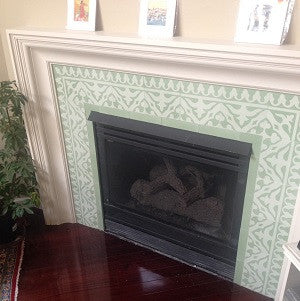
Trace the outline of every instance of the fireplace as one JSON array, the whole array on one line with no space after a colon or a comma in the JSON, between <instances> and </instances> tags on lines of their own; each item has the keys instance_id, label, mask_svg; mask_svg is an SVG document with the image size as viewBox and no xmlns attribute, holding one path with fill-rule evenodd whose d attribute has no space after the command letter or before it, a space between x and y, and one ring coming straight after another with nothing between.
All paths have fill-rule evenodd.
<instances>
[{"instance_id":1,"label":"fireplace","mask_svg":"<svg viewBox=\"0 0 300 301\"><path fill-rule=\"evenodd\" d=\"M229 279L233 279L249 162L251 151L251 144L162 126L93 112L89 115L89 120L93 121L102 194L105 226L106 230L185 262L213 272Z\"/></svg>"},{"instance_id":2,"label":"fireplace","mask_svg":"<svg viewBox=\"0 0 300 301\"><path fill-rule=\"evenodd\" d=\"M299 124L299 73L300 55L290 48L270 49L259 46L249 47L227 43L200 43L179 39L168 41L147 41L134 37L113 36L103 33L78 35L63 31L59 32L21 29L7 31L17 81L22 92L28 96L28 104L25 109L27 131L32 154L36 163L41 191L44 215L47 224L59 224L67 222L76 222L99 229L104 229L102 203L99 186L99 179L92 122L86 120L92 111L193 131L250 143L252 147L233 282L274 298L279 281L279 276L283 260L282 244L288 241L290 229L295 230L295 226L292 222L292 215L297 212L299 180L298 166ZM161 246L165 240L155 236L151 242L159 241ZM175 244L177 253L188 254ZM196 262L201 252L197 251L192 262ZM148 180L152 166L146 175L142 180ZM177 164L173 157L170 164ZM105 216L106 230L109 223ZM165 164L162 158L159 165Z\"/></svg>"}]
</instances>

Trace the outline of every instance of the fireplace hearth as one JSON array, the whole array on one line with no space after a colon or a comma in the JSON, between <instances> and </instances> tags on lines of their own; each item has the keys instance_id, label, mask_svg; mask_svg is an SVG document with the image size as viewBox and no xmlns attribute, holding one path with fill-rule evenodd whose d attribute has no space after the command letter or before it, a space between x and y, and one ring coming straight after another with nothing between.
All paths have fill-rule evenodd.
<instances>
[{"instance_id":1,"label":"fireplace hearth","mask_svg":"<svg viewBox=\"0 0 300 301\"><path fill-rule=\"evenodd\" d=\"M162 126L109 115L92 112L88 119L93 121L104 213L104 224L107 231L182 261L233 280L248 169L251 152L251 144Z\"/></svg>"}]
</instances>

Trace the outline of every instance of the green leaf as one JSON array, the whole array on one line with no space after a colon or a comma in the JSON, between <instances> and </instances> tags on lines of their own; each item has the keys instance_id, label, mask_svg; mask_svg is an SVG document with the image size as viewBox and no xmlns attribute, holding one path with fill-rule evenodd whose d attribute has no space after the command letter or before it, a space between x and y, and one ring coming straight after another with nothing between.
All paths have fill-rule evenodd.
<instances>
[{"instance_id":1,"label":"green leaf","mask_svg":"<svg viewBox=\"0 0 300 301\"><path fill-rule=\"evenodd\" d=\"M5 215L8 211L8 207L4 207L1 213L1 215Z\"/></svg>"},{"instance_id":2,"label":"green leaf","mask_svg":"<svg viewBox=\"0 0 300 301\"><path fill-rule=\"evenodd\" d=\"M27 214L33 214L32 208L40 206L40 198L38 192L34 165L29 152L26 133L23 118L23 107L27 101L26 97L20 92L15 81L2 81L0 84L0 133L1 141L0 145L4 145L4 148L0 149L0 213L5 214L10 213L13 219L17 219Z\"/></svg>"},{"instance_id":3,"label":"green leaf","mask_svg":"<svg viewBox=\"0 0 300 301\"><path fill-rule=\"evenodd\" d=\"M25 211L29 214L34 214L34 212L28 207L24 207Z\"/></svg>"},{"instance_id":4,"label":"green leaf","mask_svg":"<svg viewBox=\"0 0 300 301\"><path fill-rule=\"evenodd\" d=\"M19 224L15 223L12 228L13 232L17 230L18 225Z\"/></svg>"}]
</instances>

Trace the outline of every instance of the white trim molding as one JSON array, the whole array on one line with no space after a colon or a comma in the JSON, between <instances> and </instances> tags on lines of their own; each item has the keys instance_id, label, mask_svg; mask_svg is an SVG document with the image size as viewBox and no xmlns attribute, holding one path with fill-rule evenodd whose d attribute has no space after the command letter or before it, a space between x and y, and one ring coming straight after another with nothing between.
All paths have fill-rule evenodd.
<instances>
[{"instance_id":1,"label":"white trim molding","mask_svg":"<svg viewBox=\"0 0 300 301\"><path fill-rule=\"evenodd\" d=\"M7 31L15 75L22 92L28 96L29 102L26 108L26 124L32 155L38 166L38 176L41 189L45 219L48 224L56 224L76 221L73 202L60 117L52 77L51 64L56 63L95 67L150 74L209 82L235 86L272 90L300 94L300 51L286 47L244 45L236 44L203 43L184 41L175 38L170 40L150 40L133 37L114 36L96 32L48 31L20 29Z\"/></svg>"},{"instance_id":2,"label":"white trim molding","mask_svg":"<svg viewBox=\"0 0 300 301\"><path fill-rule=\"evenodd\" d=\"M293 217L290 229L290 233L288 238L287 245L289 245L293 244L296 246L300 240L300 188L299 188L295 206ZM280 276L277 290L275 298L275 301L280 301L284 300L284 294L286 289L286 285L288 280L291 265L292 261L290 260L289 260L288 256L285 256L283 262ZM283 245L283 249L285 249L285 254L287 254L286 249ZM300 263L298 260L297 264L300 265ZM299 266L298 268L299 272L300 272Z\"/></svg>"}]
</instances>

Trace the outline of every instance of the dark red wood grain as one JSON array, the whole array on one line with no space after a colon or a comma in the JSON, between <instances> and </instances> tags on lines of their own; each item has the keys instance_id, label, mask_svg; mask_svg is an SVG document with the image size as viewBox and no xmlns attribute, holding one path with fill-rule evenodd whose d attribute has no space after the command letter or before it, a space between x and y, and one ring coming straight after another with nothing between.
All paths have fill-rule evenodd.
<instances>
[{"instance_id":1,"label":"dark red wood grain","mask_svg":"<svg viewBox=\"0 0 300 301\"><path fill-rule=\"evenodd\" d=\"M98 230L93 229L77 224L65 224L58 226L45 226L35 231L30 231L27 235L24 259L19 284L19 301L50 300L82 300L86 301L93 300L106 301L121 300L125 301L150 300L164 301L171 300L211 301L210 300L238 301L271 300L267 298L242 287L186 265Z\"/></svg>"}]
</instances>

